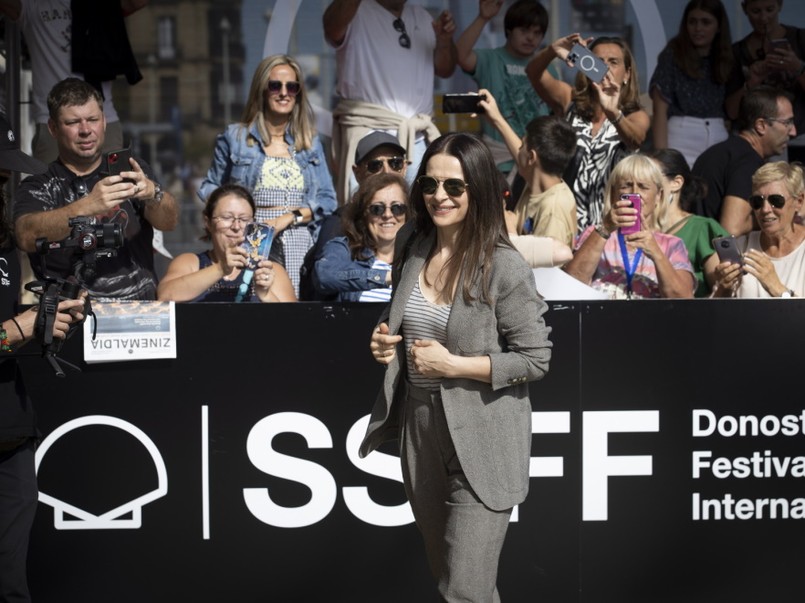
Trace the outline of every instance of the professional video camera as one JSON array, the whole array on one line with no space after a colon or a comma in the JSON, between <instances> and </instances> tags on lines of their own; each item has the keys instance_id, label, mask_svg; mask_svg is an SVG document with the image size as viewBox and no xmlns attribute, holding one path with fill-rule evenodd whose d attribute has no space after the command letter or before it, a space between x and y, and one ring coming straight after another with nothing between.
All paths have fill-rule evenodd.
<instances>
[{"instance_id":1,"label":"professional video camera","mask_svg":"<svg viewBox=\"0 0 805 603\"><path fill-rule=\"evenodd\" d=\"M59 363L63 363L77 370L81 369L64 360L57 358L56 354L61 348L63 340L54 340L52 333L59 302L68 299L77 299L85 285L86 280L95 278L97 259L116 256L118 248L123 245L122 225L114 223L95 224L95 218L81 216L68 219L68 224L71 228L71 234L61 242L49 242L44 238L37 239L35 244L37 252L41 255L41 273L45 275L43 281L36 281L26 284L26 289L41 297L35 325L35 333L42 346L42 354L55 370L58 377L66 376ZM73 275L66 279L47 276L44 256L53 250L73 250L71 267ZM85 301L83 314L85 318L93 313L88 296ZM80 323L72 325L67 336L71 336Z\"/></svg>"}]
</instances>

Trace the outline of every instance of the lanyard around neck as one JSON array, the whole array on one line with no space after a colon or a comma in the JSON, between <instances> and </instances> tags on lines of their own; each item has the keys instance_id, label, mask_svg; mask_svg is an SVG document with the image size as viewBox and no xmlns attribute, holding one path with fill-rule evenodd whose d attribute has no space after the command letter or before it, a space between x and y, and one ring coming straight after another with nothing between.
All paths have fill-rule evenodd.
<instances>
[{"instance_id":1,"label":"lanyard around neck","mask_svg":"<svg viewBox=\"0 0 805 603\"><path fill-rule=\"evenodd\" d=\"M632 293L632 281L642 255L642 249L638 249L635 254L632 262L629 261L629 255L624 236L620 230L618 232L618 237L624 268L626 275L626 289L627 297L631 299Z\"/></svg>"}]
</instances>

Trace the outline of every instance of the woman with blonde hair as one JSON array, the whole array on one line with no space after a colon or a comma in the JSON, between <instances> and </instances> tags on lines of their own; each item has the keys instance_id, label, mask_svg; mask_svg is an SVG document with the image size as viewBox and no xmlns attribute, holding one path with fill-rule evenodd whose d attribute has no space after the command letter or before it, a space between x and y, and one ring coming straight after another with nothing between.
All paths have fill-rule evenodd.
<instances>
[{"instance_id":1,"label":"woman with blonde hair","mask_svg":"<svg viewBox=\"0 0 805 603\"><path fill-rule=\"evenodd\" d=\"M636 66L632 55L626 43L617 36L583 40L578 32L558 39L535 56L525 70L535 90L552 108L554 114L566 116L577 134L577 152L563 178L572 189L576 198L578 227L580 231L588 226L600 224L603 217L603 205L605 184L614 165L625 155L638 149L645 140L650 123L648 115L641 107L639 101L640 92ZM575 43L586 47L607 65L608 71L601 83L594 82L581 72L576 76L575 87L553 77L547 69L553 58L567 60Z\"/></svg>"},{"instance_id":2,"label":"woman with blonde hair","mask_svg":"<svg viewBox=\"0 0 805 603\"><path fill-rule=\"evenodd\" d=\"M761 166L752 177L752 194L748 199L760 229L737 238L737 248L742 251L742 263L722 262L715 268L718 281L714 292L714 297L773 298L805 297L805 226L798 223L797 216L802 208L805 197L805 182L802 165L797 163L773 162Z\"/></svg>"},{"instance_id":3,"label":"woman with blonde hair","mask_svg":"<svg viewBox=\"0 0 805 603\"><path fill-rule=\"evenodd\" d=\"M253 76L248 100L240 122L228 126L225 132L217 137L212 164L198 193L203 202L221 184L238 183L252 192L257 208L255 219L275 227L281 246L283 263L298 295L300 269L306 252L314 243L320 220L336 208L335 193L321 143L314 129L312 112L306 96L304 81L300 66L292 57L280 54L267 57L259 64Z\"/></svg>"},{"instance_id":4,"label":"woman with blonde hair","mask_svg":"<svg viewBox=\"0 0 805 603\"><path fill-rule=\"evenodd\" d=\"M677 237L659 232L658 215L663 196L663 175L657 164L646 155L634 154L623 159L614 168L607 184L604 217L601 225L588 227L581 235L573 258L565 267L566 271L580 281L608 294L614 299L633 298L691 298L696 286L696 279L683 241ZM626 195L639 195L641 209L636 209Z\"/></svg>"}]
</instances>

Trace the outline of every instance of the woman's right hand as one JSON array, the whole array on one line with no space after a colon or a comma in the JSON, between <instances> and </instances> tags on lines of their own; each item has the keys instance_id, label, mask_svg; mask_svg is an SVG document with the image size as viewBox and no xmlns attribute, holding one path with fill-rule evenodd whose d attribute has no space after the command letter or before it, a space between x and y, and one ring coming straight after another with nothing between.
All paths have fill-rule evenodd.
<instances>
[{"instance_id":1,"label":"woman's right hand","mask_svg":"<svg viewBox=\"0 0 805 603\"><path fill-rule=\"evenodd\" d=\"M575 33L556 39L551 45L551 47L554 52L561 60L566 61L572 47L577 43L586 47L594 38L583 39L579 33Z\"/></svg>"},{"instance_id":2,"label":"woman's right hand","mask_svg":"<svg viewBox=\"0 0 805 603\"><path fill-rule=\"evenodd\" d=\"M371 338L370 347L373 356L377 362L387 365L393 360L396 354L396 346L402 339L402 335L389 335L389 326L385 323L381 323L374 331Z\"/></svg>"},{"instance_id":3,"label":"woman's right hand","mask_svg":"<svg viewBox=\"0 0 805 603\"><path fill-rule=\"evenodd\" d=\"M606 230L611 233L619 228L633 226L637 220L637 210L632 206L630 201L626 200L617 199L611 206L609 211L603 216L603 225Z\"/></svg>"},{"instance_id":4,"label":"woman's right hand","mask_svg":"<svg viewBox=\"0 0 805 603\"><path fill-rule=\"evenodd\" d=\"M740 286L743 272L740 264L727 261L718 264L715 268L716 286L715 291L716 297L729 296L736 289Z\"/></svg>"},{"instance_id":5,"label":"woman's right hand","mask_svg":"<svg viewBox=\"0 0 805 603\"><path fill-rule=\"evenodd\" d=\"M237 268L244 268L247 264L248 256L246 251L242 248L240 244L233 244L225 249L224 257L219 261L224 277L229 275Z\"/></svg>"}]
</instances>

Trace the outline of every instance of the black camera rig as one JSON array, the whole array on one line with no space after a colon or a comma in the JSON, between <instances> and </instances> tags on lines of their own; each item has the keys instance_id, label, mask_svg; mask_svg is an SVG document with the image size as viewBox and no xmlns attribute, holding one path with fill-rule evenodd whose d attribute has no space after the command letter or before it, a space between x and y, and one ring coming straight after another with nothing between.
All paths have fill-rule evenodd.
<instances>
[{"instance_id":1,"label":"black camera rig","mask_svg":"<svg viewBox=\"0 0 805 603\"><path fill-rule=\"evenodd\" d=\"M50 242L44 238L36 239L36 252L41 256L41 272L44 276L43 280L26 284L26 289L39 296L40 301L35 324L35 334L42 347L42 355L51 365L58 376L64 377L63 364L80 371L78 367L56 356L65 340L53 339L53 328L60 300L78 299L87 280L94 279L97 259L115 256L119 247L124 244L121 224L110 223L96 224L94 218L81 216L68 219L68 224L71 229L70 235L62 241ZM72 263L72 275L66 279L47 276L44 256L53 250L73 250ZM84 319L92 314L90 299L86 296L83 311ZM81 323L74 323L67 334L68 339Z\"/></svg>"}]
</instances>

